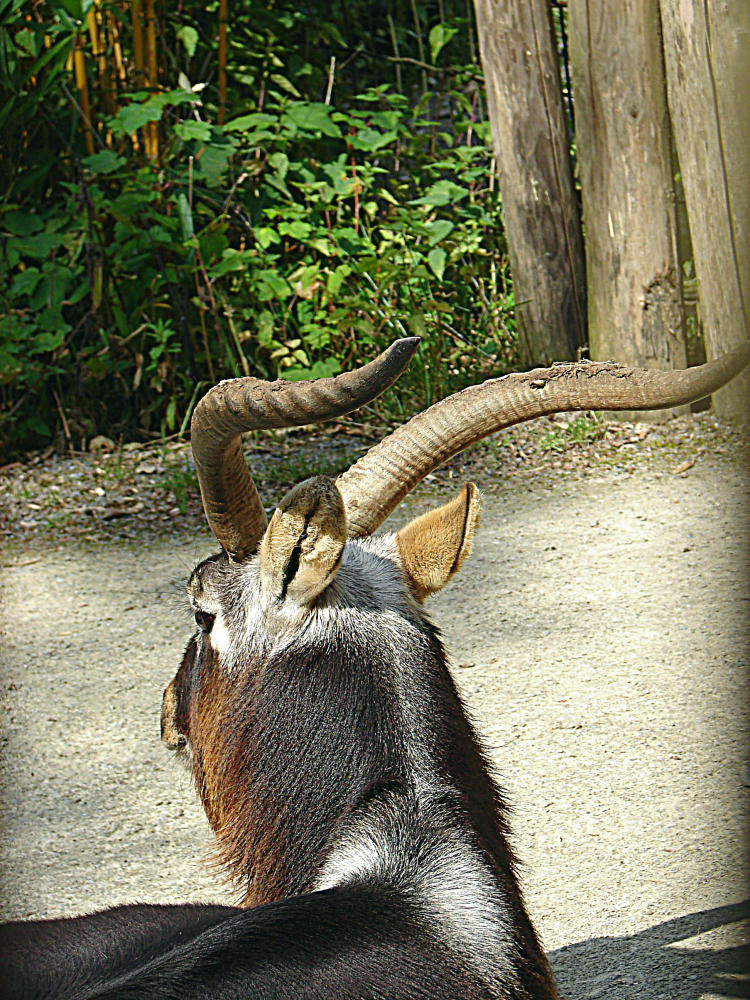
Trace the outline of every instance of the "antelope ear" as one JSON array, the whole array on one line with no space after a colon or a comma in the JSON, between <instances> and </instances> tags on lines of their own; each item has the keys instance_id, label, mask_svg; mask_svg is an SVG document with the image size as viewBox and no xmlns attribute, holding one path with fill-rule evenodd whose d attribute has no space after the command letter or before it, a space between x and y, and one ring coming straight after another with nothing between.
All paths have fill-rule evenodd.
<instances>
[{"instance_id":1,"label":"antelope ear","mask_svg":"<svg viewBox=\"0 0 750 1000\"><path fill-rule=\"evenodd\" d=\"M479 522L479 494L473 482L465 485L454 499L443 506L416 518L398 532L396 537L403 567L415 597L420 601L442 588L459 568L471 550L471 543Z\"/></svg>"},{"instance_id":2,"label":"antelope ear","mask_svg":"<svg viewBox=\"0 0 750 1000\"><path fill-rule=\"evenodd\" d=\"M334 482L326 477L321 476L306 480L288 492L275 511L262 539L259 553L261 585L267 600L277 603L290 600L299 605L309 605L333 579L340 562L347 535L347 522L343 500Z\"/></svg>"}]
</instances>

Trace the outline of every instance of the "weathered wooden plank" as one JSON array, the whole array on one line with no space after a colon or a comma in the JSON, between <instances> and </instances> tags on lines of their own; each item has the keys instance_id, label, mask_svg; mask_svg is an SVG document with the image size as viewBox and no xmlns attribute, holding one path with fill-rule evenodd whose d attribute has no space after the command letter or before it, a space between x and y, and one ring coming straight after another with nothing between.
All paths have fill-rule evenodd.
<instances>
[{"instance_id":1,"label":"weathered wooden plank","mask_svg":"<svg viewBox=\"0 0 750 1000\"><path fill-rule=\"evenodd\" d=\"M586 0L569 0L569 34L576 118L577 153L581 182L586 251L589 340L592 359L616 359L638 367L664 369L686 367L685 333L677 243L670 133L660 35L658 0L620 0L616 3L592 4ZM674 414L673 410L653 414L658 420Z\"/></svg>"},{"instance_id":2,"label":"weathered wooden plank","mask_svg":"<svg viewBox=\"0 0 750 1000\"><path fill-rule=\"evenodd\" d=\"M679 159L692 240L700 310L707 355L710 359L746 340L750 332L750 8L749 0L661 0L661 8L670 115ZM725 417L747 417L750 413L750 373L746 372L713 396L714 409Z\"/></svg>"},{"instance_id":3,"label":"weathered wooden plank","mask_svg":"<svg viewBox=\"0 0 750 1000\"><path fill-rule=\"evenodd\" d=\"M578 347L585 343L585 280L579 215L572 182L567 125L564 114L548 0L475 0L478 28L516 302L516 310L523 360L544 365L554 360L574 358Z\"/></svg>"}]
</instances>

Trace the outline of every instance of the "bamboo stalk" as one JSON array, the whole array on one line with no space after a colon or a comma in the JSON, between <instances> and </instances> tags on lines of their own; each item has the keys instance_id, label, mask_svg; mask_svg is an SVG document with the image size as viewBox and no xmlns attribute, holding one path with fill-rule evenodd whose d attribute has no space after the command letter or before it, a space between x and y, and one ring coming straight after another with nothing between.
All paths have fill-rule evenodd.
<instances>
[{"instance_id":1,"label":"bamboo stalk","mask_svg":"<svg viewBox=\"0 0 750 1000\"><path fill-rule=\"evenodd\" d=\"M141 0L131 0L132 48L132 64L134 71L134 84L137 89L145 85L144 64L144 50ZM138 135L135 131L130 138L136 153L140 150L141 144Z\"/></svg>"},{"instance_id":2,"label":"bamboo stalk","mask_svg":"<svg viewBox=\"0 0 750 1000\"><path fill-rule=\"evenodd\" d=\"M74 40L73 61L76 86L78 90L81 111L83 119L82 126L84 133L84 140L88 154L93 156L94 150L93 123L92 121L85 62L85 55L82 42L81 32L77 32Z\"/></svg>"},{"instance_id":3,"label":"bamboo stalk","mask_svg":"<svg viewBox=\"0 0 750 1000\"><path fill-rule=\"evenodd\" d=\"M157 54L156 41L154 0L146 0L146 84L149 89L156 90L158 83ZM156 164L158 164L159 153L158 142L158 127L156 122L149 122L145 127L147 156Z\"/></svg>"},{"instance_id":4,"label":"bamboo stalk","mask_svg":"<svg viewBox=\"0 0 750 1000\"><path fill-rule=\"evenodd\" d=\"M219 0L219 28L218 51L218 74L219 104L217 122L220 126L224 123L226 107L227 83L226 76L227 42L228 0Z\"/></svg>"},{"instance_id":5,"label":"bamboo stalk","mask_svg":"<svg viewBox=\"0 0 750 1000\"><path fill-rule=\"evenodd\" d=\"M97 63L100 88L105 110L110 116L116 113L113 82L108 66L101 21L101 11L96 0L87 13L87 23L91 44L92 53Z\"/></svg>"},{"instance_id":6,"label":"bamboo stalk","mask_svg":"<svg viewBox=\"0 0 750 1000\"><path fill-rule=\"evenodd\" d=\"M132 0L131 13L133 36L133 63L135 71L135 85L140 88L145 84L144 63L144 48L142 18L142 9L141 0Z\"/></svg>"},{"instance_id":7,"label":"bamboo stalk","mask_svg":"<svg viewBox=\"0 0 750 1000\"><path fill-rule=\"evenodd\" d=\"M107 32L112 42L112 47L113 55L117 77L123 89L126 82L126 74L121 42L120 37L118 20L112 16L108 9L106 15Z\"/></svg>"}]
</instances>

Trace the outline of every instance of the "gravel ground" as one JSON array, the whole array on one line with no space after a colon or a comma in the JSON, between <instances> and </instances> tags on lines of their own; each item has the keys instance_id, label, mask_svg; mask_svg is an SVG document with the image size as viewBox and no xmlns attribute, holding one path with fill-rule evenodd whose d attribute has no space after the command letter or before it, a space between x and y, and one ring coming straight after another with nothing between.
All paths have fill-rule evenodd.
<instances>
[{"instance_id":1,"label":"gravel ground","mask_svg":"<svg viewBox=\"0 0 750 1000\"><path fill-rule=\"evenodd\" d=\"M748 727L748 456L740 434L703 415L662 425L608 425L577 445L578 431L559 420L508 435L421 486L393 517L398 523L444 499L453 479L475 476L484 488L483 521L470 563L430 607L444 634L459 684L477 720L515 810L514 830L529 905L568 1000L707 1000L750 996L747 947L750 900L746 851ZM211 836L183 771L159 745L158 718L161 691L176 669L190 623L181 590L192 564L214 548L189 496L182 511L159 474L134 470L154 457L132 452L132 470L118 477L99 473L117 454L60 460L52 456L8 469L0 485L2 548L2 764L0 873L2 917L70 914L125 901L233 900L210 866ZM108 520L101 513L125 496L143 508ZM44 513L76 502L82 512L46 525ZM278 498L280 474L263 466L268 499ZM342 449L339 437L307 443L313 450ZM105 494L90 493L106 479Z\"/></svg>"}]
</instances>

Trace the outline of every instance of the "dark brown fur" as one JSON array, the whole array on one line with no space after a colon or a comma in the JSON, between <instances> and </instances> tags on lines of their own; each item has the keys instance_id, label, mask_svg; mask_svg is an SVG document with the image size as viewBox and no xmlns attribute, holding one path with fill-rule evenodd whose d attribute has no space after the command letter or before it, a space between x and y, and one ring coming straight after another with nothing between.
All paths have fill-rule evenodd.
<instances>
[{"instance_id":1,"label":"dark brown fur","mask_svg":"<svg viewBox=\"0 0 750 1000\"><path fill-rule=\"evenodd\" d=\"M368 646L333 634L328 642L289 647L277 654L253 653L228 672L209 644L191 640L175 681L178 701L176 714L192 747L194 781L217 839L219 861L243 889L243 906L254 906L312 891L318 874L346 822L373 801L392 795L411 801L411 774L402 736L404 725L394 684L394 665L375 643ZM522 997L549 998L556 996L549 968L525 909L508 840L503 801L445 664L444 650L435 629L420 614L410 613L410 645L404 647L399 669L408 673L409 696L438 782L445 790L444 808L462 825L493 869L516 940L512 961ZM406 818L404 837L410 836Z\"/></svg>"}]
</instances>

